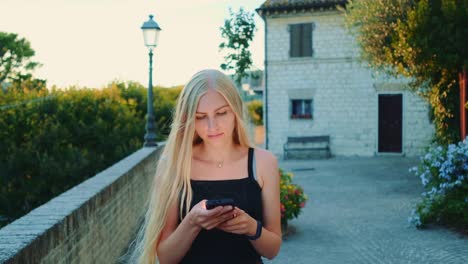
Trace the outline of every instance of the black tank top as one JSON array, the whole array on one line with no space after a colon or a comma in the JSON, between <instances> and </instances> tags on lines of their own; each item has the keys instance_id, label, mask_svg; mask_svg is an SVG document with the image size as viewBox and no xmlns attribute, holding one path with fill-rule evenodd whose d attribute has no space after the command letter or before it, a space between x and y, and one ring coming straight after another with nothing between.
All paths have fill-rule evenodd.
<instances>
[{"instance_id":1,"label":"black tank top","mask_svg":"<svg viewBox=\"0 0 468 264\"><path fill-rule=\"evenodd\" d=\"M246 264L261 263L261 258L247 238L243 235L239 235L225 232L216 228L209 230L202 229L193 242L192 246L182 260L181 263L185 264L200 263L207 264L211 263ZM253 148L249 148L248 155L248 177L239 179L223 180L191 180L191 185L193 193L193 198L191 204L191 208L204 199L233 198L237 206L246 212L255 219L263 222L262 211L261 189L254 176L253 155Z\"/></svg>"}]
</instances>

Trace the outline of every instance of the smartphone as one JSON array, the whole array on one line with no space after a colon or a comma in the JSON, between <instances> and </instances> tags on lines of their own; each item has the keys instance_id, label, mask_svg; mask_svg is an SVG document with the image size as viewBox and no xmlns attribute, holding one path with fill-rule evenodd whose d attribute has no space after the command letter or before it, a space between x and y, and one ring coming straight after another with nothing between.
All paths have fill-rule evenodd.
<instances>
[{"instance_id":1,"label":"smartphone","mask_svg":"<svg viewBox=\"0 0 468 264\"><path fill-rule=\"evenodd\" d=\"M229 198L225 198L221 199L215 199L207 200L206 203L206 209L210 210L218 206L225 206L230 205L234 207L235 205L235 203L233 199Z\"/></svg>"}]
</instances>

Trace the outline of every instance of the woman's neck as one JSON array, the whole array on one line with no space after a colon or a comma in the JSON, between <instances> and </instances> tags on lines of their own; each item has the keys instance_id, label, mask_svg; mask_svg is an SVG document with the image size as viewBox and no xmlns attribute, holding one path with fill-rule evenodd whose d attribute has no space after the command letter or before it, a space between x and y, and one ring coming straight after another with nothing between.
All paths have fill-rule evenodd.
<instances>
[{"instance_id":1,"label":"woman's neck","mask_svg":"<svg viewBox=\"0 0 468 264\"><path fill-rule=\"evenodd\" d=\"M206 161L221 162L229 162L237 159L239 150L237 144L231 142L225 145L213 146L202 143L199 147L198 155L197 155L199 159Z\"/></svg>"}]
</instances>

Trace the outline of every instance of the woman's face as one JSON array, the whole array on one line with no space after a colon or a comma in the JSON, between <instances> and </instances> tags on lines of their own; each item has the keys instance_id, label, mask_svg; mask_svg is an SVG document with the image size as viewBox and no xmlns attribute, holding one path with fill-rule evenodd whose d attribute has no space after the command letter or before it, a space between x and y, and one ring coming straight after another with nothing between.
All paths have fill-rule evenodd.
<instances>
[{"instance_id":1,"label":"woman's face","mask_svg":"<svg viewBox=\"0 0 468 264\"><path fill-rule=\"evenodd\" d=\"M233 139L232 135L235 125L235 115L234 113L223 96L213 89L209 89L200 99L196 112L195 121L195 131L202 139L206 144L215 145L222 145Z\"/></svg>"}]
</instances>

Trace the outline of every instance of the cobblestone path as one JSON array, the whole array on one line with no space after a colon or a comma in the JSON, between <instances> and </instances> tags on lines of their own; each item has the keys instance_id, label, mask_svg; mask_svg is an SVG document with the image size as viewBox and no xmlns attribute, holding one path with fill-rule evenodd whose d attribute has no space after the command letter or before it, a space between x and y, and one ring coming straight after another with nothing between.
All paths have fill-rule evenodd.
<instances>
[{"instance_id":1,"label":"cobblestone path","mask_svg":"<svg viewBox=\"0 0 468 264\"><path fill-rule=\"evenodd\" d=\"M347 158L339 157L327 160L301 161L280 161L280 167L295 174L293 181L301 185L309 196L309 201L301 215L290 223L295 232L284 241L279 255L272 261L265 260L265 263L297 264L304 263L383 263L423 263L468 264L468 238L445 228L433 227L423 230L418 230L408 224L408 217L415 203L420 200L420 194L423 190L418 178L408 172L408 168L418 164L415 158L393 157Z\"/></svg>"}]
</instances>

